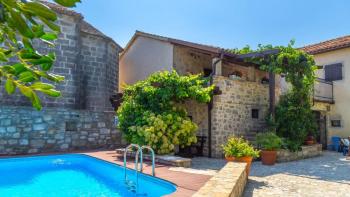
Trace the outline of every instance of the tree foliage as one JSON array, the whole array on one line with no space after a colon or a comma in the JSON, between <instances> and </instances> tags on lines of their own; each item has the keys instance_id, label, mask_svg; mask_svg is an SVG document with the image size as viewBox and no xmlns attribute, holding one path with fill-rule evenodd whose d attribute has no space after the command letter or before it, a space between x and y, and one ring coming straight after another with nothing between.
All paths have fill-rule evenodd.
<instances>
[{"instance_id":1,"label":"tree foliage","mask_svg":"<svg viewBox=\"0 0 350 197\"><path fill-rule=\"evenodd\" d=\"M176 145L187 146L197 141L195 133L197 129L197 125L191 121L187 115L186 109L180 105L187 100L195 100L202 103L210 102L211 94L213 90L213 86L206 87L207 81L199 75L180 76L174 71L171 72L165 71L155 73L145 80L137 82L136 84L126 87L123 97L123 102L118 110L117 114L119 119L119 126L128 142L143 145L150 145L158 154L164 154L172 152Z\"/></svg>"},{"instance_id":2,"label":"tree foliage","mask_svg":"<svg viewBox=\"0 0 350 197\"><path fill-rule=\"evenodd\" d=\"M230 51L235 53L242 54L253 52L260 52L268 50L277 49L280 51L276 54L266 55L262 57L251 58L244 60L258 64L262 70L271 71L277 74L283 74L287 82L289 82L292 86L288 93L282 96L276 108L275 123L278 136L284 137L287 147L292 150L298 150L309 133L314 133L316 127L314 117L311 108L311 98L313 86L315 80L315 76L314 72L316 68L315 62L312 56L304 52L304 51L293 48L294 41L292 41L286 46L279 46L275 47L271 45L259 45L257 50L251 50L249 46L246 47L241 50L235 49Z\"/></svg>"},{"instance_id":3,"label":"tree foliage","mask_svg":"<svg viewBox=\"0 0 350 197\"><path fill-rule=\"evenodd\" d=\"M0 77L0 82L6 83L4 86L8 94L13 94L17 87L22 94L29 98L35 108L41 110L41 103L36 92L41 92L49 96L56 97L60 96L60 92L56 90L52 83L43 83L42 79L53 83L64 81L64 77L49 72L55 60L55 54L51 52L44 54L39 53L32 45L34 40L40 40L53 48L54 44L53 41L57 39L60 29L55 23L57 16L52 10L41 2L36 0L31 1L21 0L0 0ZM55 2L63 6L72 7L81 0L55 0Z\"/></svg>"}]
</instances>

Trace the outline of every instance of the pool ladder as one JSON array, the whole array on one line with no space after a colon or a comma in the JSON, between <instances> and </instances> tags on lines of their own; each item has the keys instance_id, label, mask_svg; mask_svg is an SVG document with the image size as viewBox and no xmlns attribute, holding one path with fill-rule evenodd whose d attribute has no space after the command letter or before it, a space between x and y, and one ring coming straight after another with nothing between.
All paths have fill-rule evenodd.
<instances>
[{"instance_id":1,"label":"pool ladder","mask_svg":"<svg viewBox=\"0 0 350 197\"><path fill-rule=\"evenodd\" d=\"M152 176L155 176L155 157L154 150L149 146L141 146L137 144L131 144L127 146L124 151L124 178L127 183L126 168L126 159L127 153L130 148L135 148L137 149L135 157L135 164L136 182L136 194L138 190L138 179L139 175L138 162L139 156L140 158L140 172L143 172L143 151L144 149L148 149L151 153L152 159Z\"/></svg>"}]
</instances>

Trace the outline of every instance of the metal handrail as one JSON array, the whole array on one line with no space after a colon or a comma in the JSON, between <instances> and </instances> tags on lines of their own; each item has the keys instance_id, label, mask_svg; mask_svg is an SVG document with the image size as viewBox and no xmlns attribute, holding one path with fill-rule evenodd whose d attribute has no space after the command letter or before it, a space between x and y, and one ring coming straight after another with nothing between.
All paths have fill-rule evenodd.
<instances>
[{"instance_id":1,"label":"metal handrail","mask_svg":"<svg viewBox=\"0 0 350 197\"><path fill-rule=\"evenodd\" d=\"M317 86L320 88L326 88L326 89L316 89L316 82L314 85L313 92L313 96L314 100L317 99L321 99L327 101L327 100L333 102L334 100L334 89L333 91L334 85L332 81L328 81L324 79L320 78L316 78L315 82L316 81L319 84L321 84ZM328 85L328 91L329 91L328 96L326 92L326 94L317 94L316 96L316 90L322 90L327 91L327 90L327 86L321 85L324 84Z\"/></svg>"},{"instance_id":2,"label":"metal handrail","mask_svg":"<svg viewBox=\"0 0 350 197\"><path fill-rule=\"evenodd\" d=\"M149 146L142 146L141 149L137 150L141 152L141 163L140 161L141 169L141 173L143 170L143 159L142 155L143 149L147 149L151 151L152 161L152 176L155 176L155 154L153 149Z\"/></svg>"}]
</instances>

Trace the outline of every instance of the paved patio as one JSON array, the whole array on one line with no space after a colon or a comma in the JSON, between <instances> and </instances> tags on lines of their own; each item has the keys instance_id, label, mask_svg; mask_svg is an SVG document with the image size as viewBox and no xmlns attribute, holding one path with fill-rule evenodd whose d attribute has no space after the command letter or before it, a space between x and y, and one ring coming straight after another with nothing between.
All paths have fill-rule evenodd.
<instances>
[{"instance_id":1,"label":"paved patio","mask_svg":"<svg viewBox=\"0 0 350 197\"><path fill-rule=\"evenodd\" d=\"M292 162L277 164L274 166L264 166L259 162L254 162L252 166L251 172L248 183L245 189L244 197L313 197L317 196L328 197L350 197L350 160L346 160L341 153L329 152L324 152L322 156L319 157Z\"/></svg>"}]
</instances>

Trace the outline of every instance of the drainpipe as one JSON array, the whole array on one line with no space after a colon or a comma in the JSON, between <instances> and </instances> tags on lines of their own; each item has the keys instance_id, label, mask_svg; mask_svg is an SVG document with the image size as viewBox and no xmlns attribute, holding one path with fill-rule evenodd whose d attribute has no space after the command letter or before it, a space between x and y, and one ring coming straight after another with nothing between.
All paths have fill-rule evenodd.
<instances>
[{"instance_id":1,"label":"drainpipe","mask_svg":"<svg viewBox=\"0 0 350 197\"><path fill-rule=\"evenodd\" d=\"M208 104L208 157L211 158L212 156L212 133L211 126L212 116L211 114L213 106L213 96L212 94L210 102ZM209 77L210 77L209 85L210 87L213 83L213 76L215 75L216 69L216 64L221 61L222 61L224 53L223 52L225 51L221 50L219 55L219 59L212 63L212 71Z\"/></svg>"}]
</instances>

